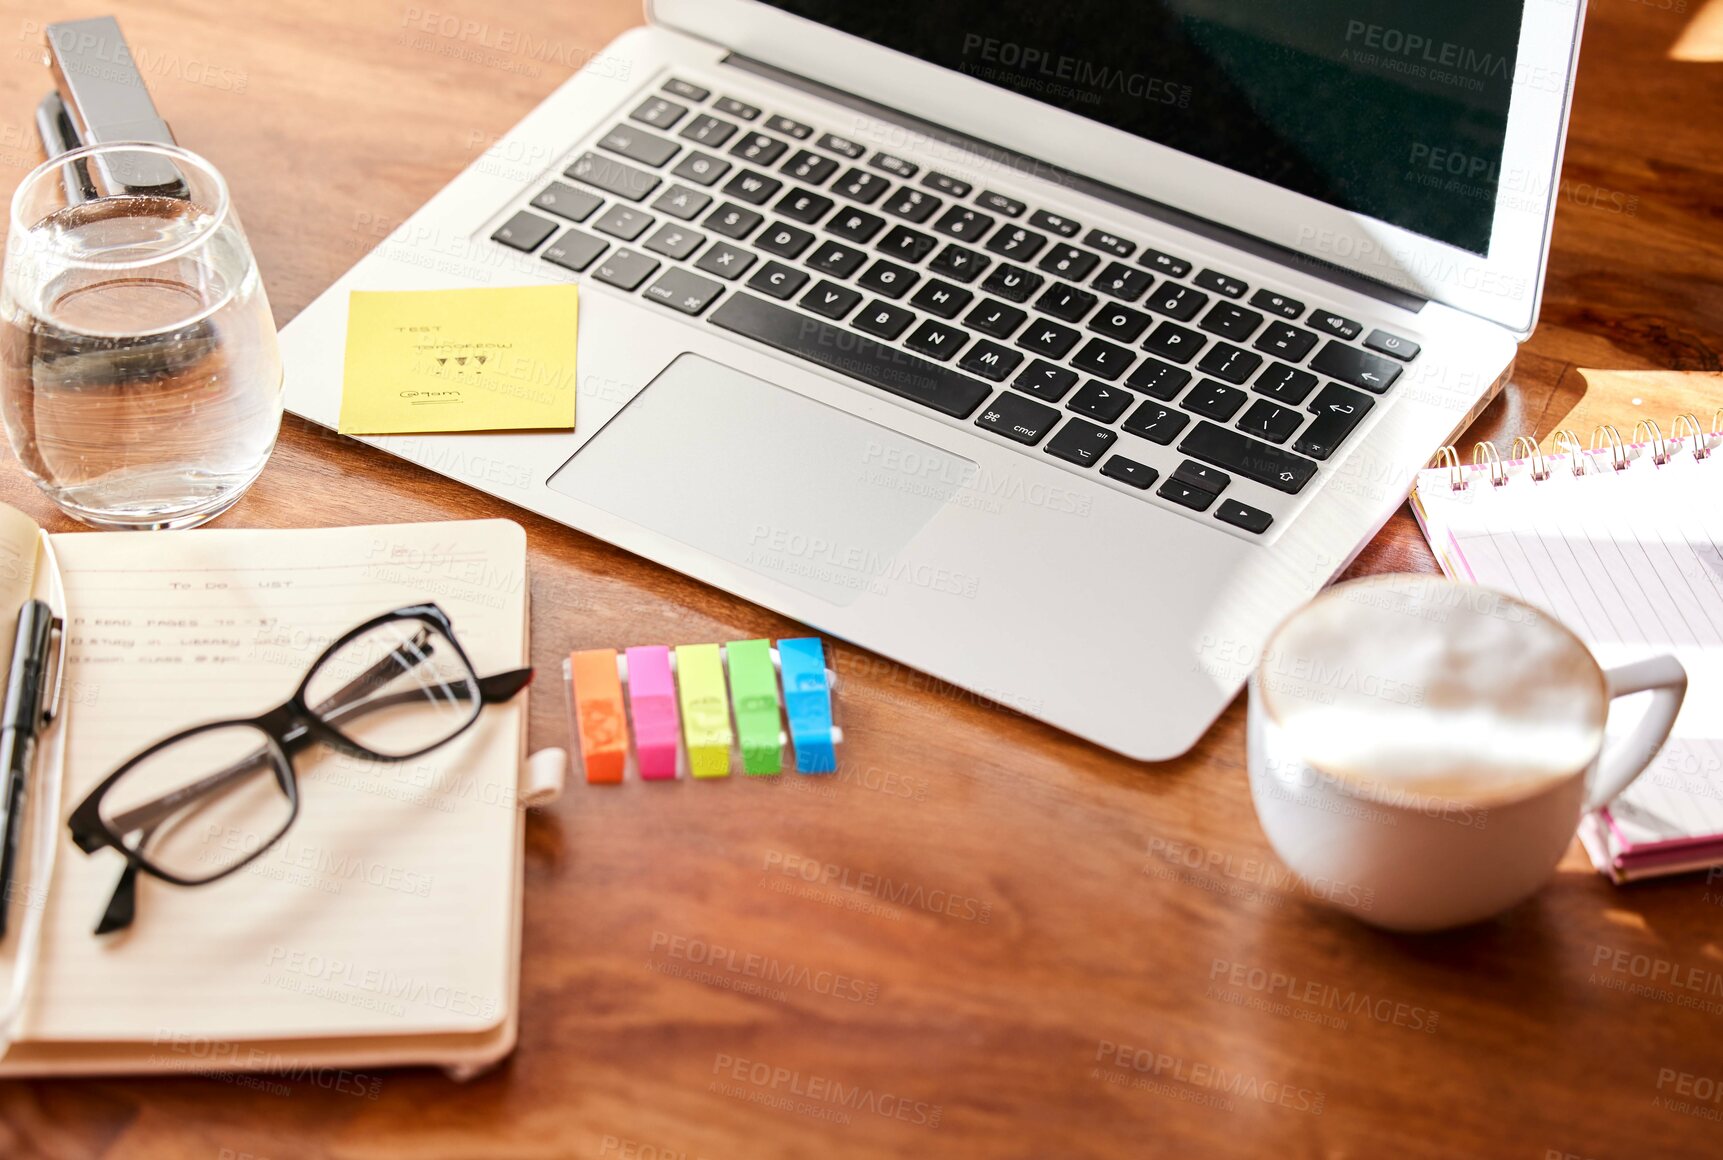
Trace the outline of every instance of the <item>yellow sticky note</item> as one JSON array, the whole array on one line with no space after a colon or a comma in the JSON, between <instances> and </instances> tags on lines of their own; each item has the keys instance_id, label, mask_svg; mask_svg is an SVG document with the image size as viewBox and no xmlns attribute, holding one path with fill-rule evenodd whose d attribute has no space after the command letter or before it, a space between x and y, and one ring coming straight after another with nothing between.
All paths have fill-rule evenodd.
<instances>
[{"instance_id":1,"label":"yellow sticky note","mask_svg":"<svg viewBox=\"0 0 1723 1160\"><path fill-rule=\"evenodd\" d=\"M351 293L339 428L343 434L388 434L533 429L570 429L575 425L578 289L572 283L529 287Z\"/></svg>"}]
</instances>

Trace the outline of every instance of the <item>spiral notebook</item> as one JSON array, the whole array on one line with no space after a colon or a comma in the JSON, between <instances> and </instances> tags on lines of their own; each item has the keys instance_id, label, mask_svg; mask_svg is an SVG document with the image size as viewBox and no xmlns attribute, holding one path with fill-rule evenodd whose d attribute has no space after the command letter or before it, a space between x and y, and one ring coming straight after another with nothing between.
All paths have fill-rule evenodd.
<instances>
[{"instance_id":1,"label":"spiral notebook","mask_svg":"<svg viewBox=\"0 0 1723 1160\"><path fill-rule=\"evenodd\" d=\"M1554 454L1545 455L1529 437L1516 440L1505 460L1491 444L1479 443L1468 466L1452 448L1444 448L1436 466L1419 474L1411 499L1413 510L1444 572L1450 577L1508 592L1551 613L1582 636L1605 667L1657 653L1674 653L1690 674L1689 692L1672 734L1649 768L1613 806L1585 819L1580 836L1598 869L1618 882L1723 864L1723 410L1705 431L1693 415L1677 416L1667 437L1657 423L1642 420L1629 440L1614 425L1600 425L1585 446L1571 430L1556 433ZM1611 738L1632 728L1634 712L1626 706L1610 720Z\"/></svg>"}]
</instances>

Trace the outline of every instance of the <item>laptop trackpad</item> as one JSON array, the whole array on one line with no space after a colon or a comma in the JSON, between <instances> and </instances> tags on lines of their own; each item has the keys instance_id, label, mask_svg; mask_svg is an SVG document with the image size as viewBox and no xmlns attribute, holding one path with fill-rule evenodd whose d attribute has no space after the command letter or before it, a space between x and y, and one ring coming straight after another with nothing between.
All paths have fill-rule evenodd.
<instances>
[{"instance_id":1,"label":"laptop trackpad","mask_svg":"<svg viewBox=\"0 0 1723 1160\"><path fill-rule=\"evenodd\" d=\"M864 592L884 593L895 583L920 571L902 550L977 469L976 463L697 355L684 352L550 478L549 487L646 528L839 605L849 605Z\"/></svg>"}]
</instances>

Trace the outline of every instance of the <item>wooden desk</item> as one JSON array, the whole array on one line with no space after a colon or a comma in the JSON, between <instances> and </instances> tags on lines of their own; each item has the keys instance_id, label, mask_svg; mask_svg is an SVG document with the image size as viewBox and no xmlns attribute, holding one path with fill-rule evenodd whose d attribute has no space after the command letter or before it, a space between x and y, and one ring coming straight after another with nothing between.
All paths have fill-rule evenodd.
<instances>
[{"instance_id":1,"label":"wooden desk","mask_svg":"<svg viewBox=\"0 0 1723 1160\"><path fill-rule=\"evenodd\" d=\"M651 794L579 787L529 827L521 1047L504 1068L464 1086L430 1072L386 1073L374 1100L300 1080L269 1090L207 1079L0 1083L0 1154L9 1157L701 1157L966 1156L1699 1157L1723 1152L1723 1105L1678 1090L1683 1072L1723 1084L1723 887L1694 877L1617 891L1591 872L1576 846L1550 890L1501 920L1443 938L1392 938L1322 909L1281 876L1250 811L1238 704L1186 759L1153 768L1131 763L850 647L837 648L850 740L843 777L688 786ZM159 105L184 142L216 159L231 181L282 323L638 14L634 0L446 6L453 34L412 28L419 4L177 2L118 6ZM1665 59L1700 0L1684 5L1598 0L1591 6L1541 329L1521 354L1515 383L1479 424L1481 437L1550 429L1584 389L1576 368L1717 369L1723 323L1718 66ZM548 678L570 645L790 634L794 624L622 552L290 419L271 468L223 525L251 527L512 515L529 530L536 662ZM0 31L0 186L9 189L34 159L29 117L47 77L21 61L40 40L39 22L89 14L88 6L6 0ZM1356 571L1433 567L1410 518L1402 514L1364 554ZM1700 1009L1621 989L1651 970L1697 972L1709 993L1658 986ZM0 469L0 497L56 528L67 528L11 463ZM552 683L534 700L533 745L564 743L564 711ZM1203 1064L1245 1077L1232 1093L1188 1081ZM843 1100L771 1097L841 1084L861 1094ZM1302 995L1336 995L1353 1013L1285 996L1287 976Z\"/></svg>"}]
</instances>

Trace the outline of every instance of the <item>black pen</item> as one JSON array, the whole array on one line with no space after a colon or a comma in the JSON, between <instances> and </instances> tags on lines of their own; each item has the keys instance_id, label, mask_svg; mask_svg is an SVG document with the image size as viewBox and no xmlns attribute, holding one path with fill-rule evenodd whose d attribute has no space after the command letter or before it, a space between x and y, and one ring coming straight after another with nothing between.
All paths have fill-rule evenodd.
<instances>
[{"instance_id":1,"label":"black pen","mask_svg":"<svg viewBox=\"0 0 1723 1160\"><path fill-rule=\"evenodd\" d=\"M21 830L24 799L39 732L51 714L52 705L47 702L47 663L55 621L50 607L42 600L29 600L20 611L0 716L0 815L0 940L5 936Z\"/></svg>"}]
</instances>

